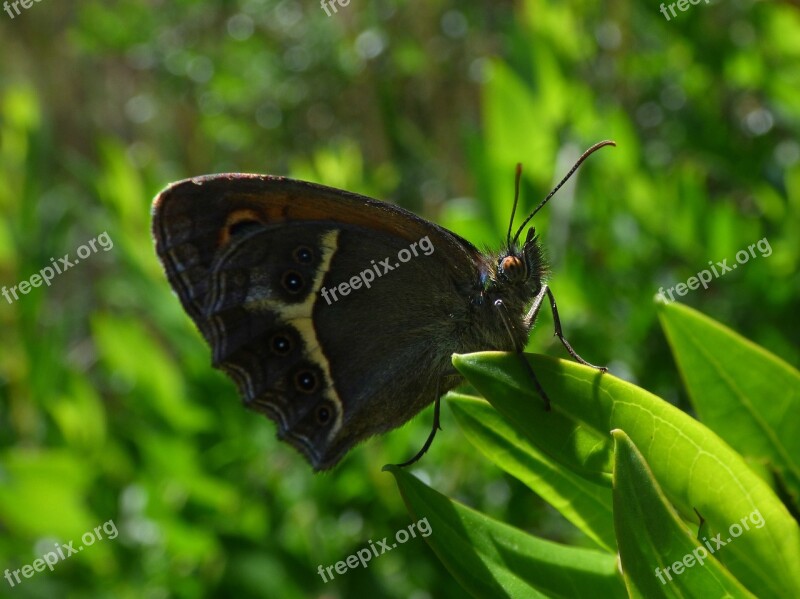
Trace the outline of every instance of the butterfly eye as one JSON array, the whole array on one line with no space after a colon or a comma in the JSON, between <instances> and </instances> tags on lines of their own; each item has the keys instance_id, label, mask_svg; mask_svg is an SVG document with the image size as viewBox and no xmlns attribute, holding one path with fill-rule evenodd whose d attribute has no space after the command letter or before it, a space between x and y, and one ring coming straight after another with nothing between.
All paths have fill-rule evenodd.
<instances>
[{"instance_id":1,"label":"butterfly eye","mask_svg":"<svg viewBox=\"0 0 800 599\"><path fill-rule=\"evenodd\" d=\"M273 335L270 342L270 346L274 354L282 356L289 354L292 350L294 345L291 337L283 333L278 333Z\"/></svg>"},{"instance_id":2,"label":"butterfly eye","mask_svg":"<svg viewBox=\"0 0 800 599\"><path fill-rule=\"evenodd\" d=\"M304 282L302 275L294 270L290 270L285 272L282 278L283 287L292 294L296 294L303 290Z\"/></svg>"},{"instance_id":3,"label":"butterfly eye","mask_svg":"<svg viewBox=\"0 0 800 599\"><path fill-rule=\"evenodd\" d=\"M296 262L304 264L308 264L312 262L314 254L312 250L307 246L298 246L293 253L293 257Z\"/></svg>"},{"instance_id":4,"label":"butterfly eye","mask_svg":"<svg viewBox=\"0 0 800 599\"><path fill-rule=\"evenodd\" d=\"M307 394L311 394L315 392L319 385L318 377L316 373L308 369L303 369L295 373L294 377L295 387L300 391Z\"/></svg>"},{"instance_id":5,"label":"butterfly eye","mask_svg":"<svg viewBox=\"0 0 800 599\"><path fill-rule=\"evenodd\" d=\"M523 280L527 274L524 262L518 256L509 255L502 259L499 265L500 274L504 275L508 280L514 282Z\"/></svg>"},{"instance_id":6,"label":"butterfly eye","mask_svg":"<svg viewBox=\"0 0 800 599\"><path fill-rule=\"evenodd\" d=\"M327 406L323 405L318 407L315 414L318 424L324 425L330 421L332 414L331 410Z\"/></svg>"}]
</instances>

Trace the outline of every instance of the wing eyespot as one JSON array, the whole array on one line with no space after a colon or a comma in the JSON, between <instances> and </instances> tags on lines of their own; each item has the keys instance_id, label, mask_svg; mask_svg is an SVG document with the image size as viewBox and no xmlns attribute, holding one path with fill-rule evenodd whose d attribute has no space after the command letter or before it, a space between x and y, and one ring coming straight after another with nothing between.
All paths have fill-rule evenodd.
<instances>
[{"instance_id":1,"label":"wing eyespot","mask_svg":"<svg viewBox=\"0 0 800 599\"><path fill-rule=\"evenodd\" d=\"M291 336L285 333L281 332L280 333L276 333L271 337L269 345L273 354L280 356L286 356L294 349L295 343Z\"/></svg>"},{"instance_id":2,"label":"wing eyespot","mask_svg":"<svg viewBox=\"0 0 800 599\"><path fill-rule=\"evenodd\" d=\"M324 425L331 421L332 416L332 412L330 408L326 405L322 405L316 408L315 415L316 420L319 425Z\"/></svg>"},{"instance_id":3,"label":"wing eyespot","mask_svg":"<svg viewBox=\"0 0 800 599\"><path fill-rule=\"evenodd\" d=\"M224 227L221 233L220 245L226 245L230 242L232 238L243 236L258 230L262 229L264 225L258 214L254 210L246 209L233 211L229 214Z\"/></svg>"},{"instance_id":4,"label":"wing eyespot","mask_svg":"<svg viewBox=\"0 0 800 599\"><path fill-rule=\"evenodd\" d=\"M307 368L304 368L296 371L293 378L295 387L299 392L310 395L317 391L320 385L320 380L318 374L312 370Z\"/></svg>"},{"instance_id":5,"label":"wing eyespot","mask_svg":"<svg viewBox=\"0 0 800 599\"><path fill-rule=\"evenodd\" d=\"M310 247L303 245L296 247L293 253L293 257L296 262L302 264L309 264L313 262L314 258L314 252Z\"/></svg>"},{"instance_id":6,"label":"wing eyespot","mask_svg":"<svg viewBox=\"0 0 800 599\"><path fill-rule=\"evenodd\" d=\"M260 222L252 220L242 220L231 224L228 228L228 233L230 237L234 237L242 235L261 227L262 226Z\"/></svg>"},{"instance_id":7,"label":"wing eyespot","mask_svg":"<svg viewBox=\"0 0 800 599\"><path fill-rule=\"evenodd\" d=\"M305 281L302 275L298 272L294 270L287 270L282 277L281 282L284 289L291 294L295 295L301 293L305 286Z\"/></svg>"}]
</instances>

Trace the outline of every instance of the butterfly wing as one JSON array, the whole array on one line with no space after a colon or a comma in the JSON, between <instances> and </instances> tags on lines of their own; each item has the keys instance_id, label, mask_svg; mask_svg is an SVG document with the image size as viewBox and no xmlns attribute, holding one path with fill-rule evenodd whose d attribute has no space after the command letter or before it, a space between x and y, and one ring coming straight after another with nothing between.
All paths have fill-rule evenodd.
<instances>
[{"instance_id":1,"label":"butterfly wing","mask_svg":"<svg viewBox=\"0 0 800 599\"><path fill-rule=\"evenodd\" d=\"M453 351L461 349L459 334L464 335L470 319L469 295L479 278L480 253L469 242L401 208L352 193L280 177L234 174L195 178L172 184L156 198L153 207L153 232L158 253L172 287L212 349L214 364L234 380L246 405L266 414L278 424L278 436L299 449L316 469L333 467L352 446L371 435L399 426L432 401Z\"/></svg>"}]
</instances>

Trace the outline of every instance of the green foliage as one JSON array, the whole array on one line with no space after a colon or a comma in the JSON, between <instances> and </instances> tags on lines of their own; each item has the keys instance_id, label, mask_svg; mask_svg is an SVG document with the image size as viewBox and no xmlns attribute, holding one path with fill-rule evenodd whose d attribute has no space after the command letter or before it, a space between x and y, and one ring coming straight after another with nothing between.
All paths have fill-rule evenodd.
<instances>
[{"instance_id":1,"label":"green foliage","mask_svg":"<svg viewBox=\"0 0 800 599\"><path fill-rule=\"evenodd\" d=\"M446 498L401 469L390 466L410 513L415 517L427 518L433 531L427 541L448 570L464 588L476 597L494 598L499 597L624 597L622 586L615 572L615 557L611 554L588 549L568 547L534 537L488 517Z\"/></svg>"},{"instance_id":2,"label":"green foliage","mask_svg":"<svg viewBox=\"0 0 800 599\"><path fill-rule=\"evenodd\" d=\"M622 573L630 597L730 596L786 597L800 593L800 527L789 511L798 512L797 502L785 506L776 493L778 481L765 481L749 468L745 459L703 424L639 387L579 364L533 355L528 359L554 403L547 413L520 361L512 354L491 352L453 357L454 365L491 404L472 396L451 392L447 398L469 440L486 456L546 500L603 550L610 561L618 548ZM775 381L760 374L778 368L784 377L795 378L798 373L769 353L691 309L673 304L659 308L687 381L720 374L745 353L749 368L735 394L726 388L706 400L715 412L734 401L736 406L767 394ZM454 566L465 547L438 539L428 541L454 576L475 596L490 596L486 589L497 581L509 597L531 596L521 585L527 582L547 596L583 596L580 590L570 589L560 577L569 568L586 563L584 556L568 553L556 573L539 572L530 583L528 567L505 560L501 577L492 569L497 558L489 551L480 551L483 541L471 540L488 573L478 566ZM456 528L467 517L480 520L485 535L514 536L517 548L541 539L520 540L526 535L453 504L403 474L394 473L412 516L430 518L435 529ZM670 574L662 571L699 548L708 555L708 563ZM797 467L797 453L764 459L766 468L789 470ZM795 426L769 429L775 446L789 445L797 432ZM755 410L741 427L749 431L770 417ZM694 538L686 523L700 524L695 515L703 517L703 540ZM714 363L696 357L714 355ZM721 546L712 540L720 534ZM661 568L661 580L653 575Z\"/></svg>"},{"instance_id":3,"label":"green foliage","mask_svg":"<svg viewBox=\"0 0 800 599\"><path fill-rule=\"evenodd\" d=\"M797 433L796 415L800 414L800 373L783 361L728 329L688 308L677 306L662 311L661 317L691 400L700 420L715 431L758 469L763 469L768 481L775 477L775 484L790 493L793 504L800 505L800 437Z\"/></svg>"},{"instance_id":4,"label":"green foliage","mask_svg":"<svg viewBox=\"0 0 800 599\"><path fill-rule=\"evenodd\" d=\"M624 431L611 431L615 441L614 483L614 505L615 527L619 535L619 551L623 568L622 572L630 597L679 597L688 596L725 597L754 597L719 563L699 540L694 538L691 532L671 505L659 486L641 453ZM669 573L668 568L675 562L683 561L686 555L692 555L684 563L689 565L685 570ZM655 577L652 564L657 564Z\"/></svg>"},{"instance_id":5,"label":"green foliage","mask_svg":"<svg viewBox=\"0 0 800 599\"><path fill-rule=\"evenodd\" d=\"M589 480L563 467L537 448L527 437L523 431L518 431L485 401L466 395L450 393L449 404L468 439L485 455L509 474L520 480L560 511L562 515L602 548L611 551L616 547L613 528L611 496L604 481Z\"/></svg>"},{"instance_id":6,"label":"green foliage","mask_svg":"<svg viewBox=\"0 0 800 599\"><path fill-rule=\"evenodd\" d=\"M328 18L317 3L293 0L54 2L47 0L13 18L0 10L0 286L12 287L105 230L115 244L14 302L0 301L0 573L27 564L112 518L121 532L10 589L0 577L0 595L19 597L298 597L455 598L464 595L427 545L407 546L325 584L315 571L409 524L393 482L379 468L414 455L430 429L430 411L403 428L354 450L335 472L315 476L297 453L274 438L274 425L243 409L231 382L210 368L209 351L170 291L154 253L149 231L151 198L170 181L217 171L262 172L308 179L396 202L480 245L498 246L508 226L515 163L525 165L517 224L589 144L609 137L619 144L594 156L534 221L552 264L551 282L567 337L581 355L615 373L601 382L641 399L629 382L646 381L649 391L698 417L737 450L759 477L752 489L770 488L790 506L798 503L796 375L778 360L763 360L716 327L694 335L703 321L660 309L687 391L681 390L650 298L766 237L773 250L681 298L797 367L800 362L797 298L800 291L800 78L800 17L792 3L701 3L667 23L655 5L545 2L353 1ZM485 404L460 395L442 415L444 429L416 472L433 487L496 520L553 541L612 553L616 544L610 483L614 465L609 421L572 439L545 429L552 456ZM670 500L691 520L696 502L657 477L677 464L655 462L636 430L621 427L635 442ZM544 312L527 348L534 353L564 356ZM581 379L594 373L535 356L546 384L563 385L561 372ZM569 436L576 414L549 414ZM454 421L492 460L477 460ZM684 421L649 395L652 413ZM533 423L546 417L533 399ZM607 555L595 572L607 573Z\"/></svg>"}]
</instances>

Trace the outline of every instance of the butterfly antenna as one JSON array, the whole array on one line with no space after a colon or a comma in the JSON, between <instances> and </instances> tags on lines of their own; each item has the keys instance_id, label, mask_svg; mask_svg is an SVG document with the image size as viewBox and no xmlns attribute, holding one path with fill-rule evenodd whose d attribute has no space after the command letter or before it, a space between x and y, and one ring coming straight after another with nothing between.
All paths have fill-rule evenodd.
<instances>
[{"instance_id":1,"label":"butterfly antenna","mask_svg":"<svg viewBox=\"0 0 800 599\"><path fill-rule=\"evenodd\" d=\"M515 213L517 207L518 201L520 184L522 169L522 164L518 162L516 167L515 184L515 188L514 201L507 236L507 246L510 247L511 243L511 232L513 224Z\"/></svg>"},{"instance_id":2,"label":"butterfly antenna","mask_svg":"<svg viewBox=\"0 0 800 599\"><path fill-rule=\"evenodd\" d=\"M584 152L569 171L558 184L524 221L514 237L514 242L516 243L525 226L533 217L569 179L574 173L585 159L589 157L592 153L605 146L616 146L616 142L609 140L605 140L595 144ZM515 204L516 207L516 199Z\"/></svg>"}]
</instances>

